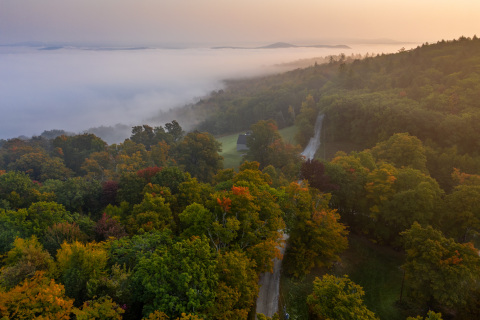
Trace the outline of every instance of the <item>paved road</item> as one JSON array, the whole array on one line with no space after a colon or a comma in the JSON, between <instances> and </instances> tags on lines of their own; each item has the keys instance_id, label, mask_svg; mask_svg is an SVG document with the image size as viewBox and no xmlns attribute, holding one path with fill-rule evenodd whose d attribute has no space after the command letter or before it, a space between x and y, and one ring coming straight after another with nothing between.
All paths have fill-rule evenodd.
<instances>
[{"instance_id":1,"label":"paved road","mask_svg":"<svg viewBox=\"0 0 480 320\"><path fill-rule=\"evenodd\" d=\"M261 313L269 317L273 316L278 311L279 297L280 274L281 268L281 260L275 258L274 261L273 273L264 273L260 275L259 284L260 287L256 305L256 313ZM280 251L283 256L285 249L285 244L283 247L279 247ZM283 243L288 239L288 235L283 234Z\"/></svg>"}]
</instances>

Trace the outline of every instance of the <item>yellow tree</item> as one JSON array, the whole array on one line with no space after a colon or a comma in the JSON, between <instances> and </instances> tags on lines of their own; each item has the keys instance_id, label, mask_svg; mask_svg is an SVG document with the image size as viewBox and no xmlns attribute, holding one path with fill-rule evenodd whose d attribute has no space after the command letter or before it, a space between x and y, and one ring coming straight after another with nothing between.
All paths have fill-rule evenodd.
<instances>
[{"instance_id":1,"label":"yellow tree","mask_svg":"<svg viewBox=\"0 0 480 320\"><path fill-rule=\"evenodd\" d=\"M42 272L38 272L31 280L27 280L20 285L6 292L0 292L0 314L3 319L57 319L61 320L66 319L70 319L73 309L73 299L65 296L65 290L63 285L55 283L53 279L46 278Z\"/></svg>"},{"instance_id":2,"label":"yellow tree","mask_svg":"<svg viewBox=\"0 0 480 320\"><path fill-rule=\"evenodd\" d=\"M307 298L307 303L314 319L322 320L326 319L349 320L379 320L372 311L368 310L363 301L364 292L362 287L356 284L347 277L349 276L338 277L326 274L322 279L316 278L314 282L313 292Z\"/></svg>"},{"instance_id":3,"label":"yellow tree","mask_svg":"<svg viewBox=\"0 0 480 320\"><path fill-rule=\"evenodd\" d=\"M60 249L57 253L57 265L59 272L61 282L65 285L66 292L69 297L75 298L75 302L78 306L90 297L96 296L96 285L99 279L106 274L106 267L108 256L104 243L90 243L84 244L76 241L70 244L68 243L63 243Z\"/></svg>"}]
</instances>

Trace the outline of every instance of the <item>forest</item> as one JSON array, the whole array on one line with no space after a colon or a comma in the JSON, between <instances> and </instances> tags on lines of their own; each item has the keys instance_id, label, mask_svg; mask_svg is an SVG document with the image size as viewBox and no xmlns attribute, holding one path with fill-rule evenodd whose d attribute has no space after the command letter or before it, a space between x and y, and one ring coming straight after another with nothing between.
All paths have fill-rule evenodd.
<instances>
[{"instance_id":1,"label":"forest","mask_svg":"<svg viewBox=\"0 0 480 320\"><path fill-rule=\"evenodd\" d=\"M227 81L226 87L177 112L187 118L199 120L196 129L186 133L178 119L157 127L146 125L133 126L130 138L111 146L92 133L72 135L55 129L29 139L0 140L0 319L256 319L271 319L255 311L259 274L272 271L274 257L282 258L282 278L308 284L308 292L296 298L306 311L298 313L289 301L281 302L292 319L392 319L369 300L369 291L347 274L336 275L346 251L362 242L378 251L394 252L401 262L395 272L401 281L401 293L389 307L396 319L480 319L480 238L480 39L463 37L385 55L333 56L322 63L276 75ZM224 167L218 136L248 131L252 132L247 139L248 150L239 155L240 163L236 168ZM325 114L320 147L314 159L305 159L300 153L312 136L318 114ZM296 126L295 144L284 141L278 129ZM278 252L283 232L289 234L285 255ZM286 319L284 311L271 318Z\"/></svg>"}]
</instances>

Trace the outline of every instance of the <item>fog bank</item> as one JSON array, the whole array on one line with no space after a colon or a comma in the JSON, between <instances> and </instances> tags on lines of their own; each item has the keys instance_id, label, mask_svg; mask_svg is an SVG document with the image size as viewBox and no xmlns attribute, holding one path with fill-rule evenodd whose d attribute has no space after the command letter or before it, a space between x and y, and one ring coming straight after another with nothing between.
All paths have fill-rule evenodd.
<instances>
[{"instance_id":1,"label":"fog bank","mask_svg":"<svg viewBox=\"0 0 480 320\"><path fill-rule=\"evenodd\" d=\"M130 126L146 123L161 112L192 102L214 90L221 88L223 79L258 75L268 73L284 71L273 65L294 60L343 53L394 52L403 46L399 44L380 47L354 47L350 50L326 48L305 48L242 50L228 49L216 50L208 48L176 49L100 50L92 50L70 47L53 50L38 50L38 48L14 47L0 47L0 138L5 139L23 135L29 136L41 134L45 130L60 129L72 132L81 132L92 127L111 126L122 124ZM162 125L161 121L151 125Z\"/></svg>"}]
</instances>

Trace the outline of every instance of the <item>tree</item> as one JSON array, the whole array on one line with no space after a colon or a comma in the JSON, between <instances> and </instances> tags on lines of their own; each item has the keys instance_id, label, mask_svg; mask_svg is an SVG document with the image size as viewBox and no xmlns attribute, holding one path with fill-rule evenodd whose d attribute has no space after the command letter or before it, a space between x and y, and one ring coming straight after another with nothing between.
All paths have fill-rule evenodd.
<instances>
[{"instance_id":1,"label":"tree","mask_svg":"<svg viewBox=\"0 0 480 320\"><path fill-rule=\"evenodd\" d=\"M102 186L99 180L92 180L82 177L75 177L65 181L55 180L47 180L42 187L42 191L47 192L53 192L56 198L56 202L63 205L68 212L76 212L82 214L92 213L94 215L100 214L100 207L101 205L100 198L102 194Z\"/></svg>"},{"instance_id":2,"label":"tree","mask_svg":"<svg viewBox=\"0 0 480 320\"><path fill-rule=\"evenodd\" d=\"M88 243L85 245L78 242L74 242L71 244L63 243L57 254L57 264L59 272L59 278L65 286L66 294L70 297L75 299L75 303L78 307L85 301L95 296L99 278L105 275L107 262L107 252L104 248L104 244L100 243Z\"/></svg>"},{"instance_id":3,"label":"tree","mask_svg":"<svg viewBox=\"0 0 480 320\"><path fill-rule=\"evenodd\" d=\"M258 161L260 164L260 169L262 169L270 164L268 160L272 158L270 154L269 146L277 140L281 140L281 137L277 130L277 126L274 120L262 120L251 126L251 134L247 138L247 144L248 150L244 158L245 160L252 161Z\"/></svg>"},{"instance_id":4,"label":"tree","mask_svg":"<svg viewBox=\"0 0 480 320\"><path fill-rule=\"evenodd\" d=\"M218 154L221 150L221 145L211 134L195 131L187 134L183 140L178 145L175 151L177 156L176 158L180 167L203 182L213 182L213 177L217 172L217 171L223 168L223 157Z\"/></svg>"},{"instance_id":5,"label":"tree","mask_svg":"<svg viewBox=\"0 0 480 320\"><path fill-rule=\"evenodd\" d=\"M422 225L431 224L435 221L436 214L438 213L444 192L440 188L435 180L418 170L410 168L403 168L398 170L395 176L386 176L387 180L392 181L390 190L394 192L389 194L389 190L385 184L384 191L377 192L384 197L384 202L377 207L378 211L370 210L372 214L378 218L372 225L374 234L380 225L387 227L383 234L377 233L376 235L379 240L397 244L401 243L398 234L411 226L416 221Z\"/></svg>"},{"instance_id":6,"label":"tree","mask_svg":"<svg viewBox=\"0 0 480 320\"><path fill-rule=\"evenodd\" d=\"M218 255L216 268L219 277L216 292L215 304L208 312L214 319L223 320L247 320L249 312L254 305L258 292L258 277L255 271L254 262L247 258L245 254L238 251L230 251Z\"/></svg>"},{"instance_id":7,"label":"tree","mask_svg":"<svg viewBox=\"0 0 480 320\"><path fill-rule=\"evenodd\" d=\"M302 146L304 147L308 144L309 140L314 134L314 128L317 117L318 111L316 104L312 95L308 95L302 103L300 108L300 112L297 116L295 120L295 124L299 129L295 136L295 140Z\"/></svg>"},{"instance_id":8,"label":"tree","mask_svg":"<svg viewBox=\"0 0 480 320\"><path fill-rule=\"evenodd\" d=\"M480 231L480 185L460 185L455 188L453 192L445 197L445 212L443 220L444 229L449 236L455 237L456 240L460 242L466 242L473 239Z\"/></svg>"},{"instance_id":9,"label":"tree","mask_svg":"<svg viewBox=\"0 0 480 320\"><path fill-rule=\"evenodd\" d=\"M48 179L64 179L69 177L72 173L70 169L66 168L62 160L56 157L52 158L44 152L32 152L23 155L8 165L8 169L13 171L15 170L27 173L32 180L40 181L44 181Z\"/></svg>"},{"instance_id":10,"label":"tree","mask_svg":"<svg viewBox=\"0 0 480 320\"><path fill-rule=\"evenodd\" d=\"M441 232L434 229L430 226L422 227L415 222L410 229L402 232L405 243L405 249L407 254L405 263L402 267L405 272L406 285L409 298L414 304L432 309L444 308L460 310L466 306L469 295L479 279L480 258L476 249L470 243L462 244L456 242L452 239L445 238Z\"/></svg>"},{"instance_id":11,"label":"tree","mask_svg":"<svg viewBox=\"0 0 480 320\"><path fill-rule=\"evenodd\" d=\"M153 177L151 182L158 185L167 187L170 189L171 193L175 195L179 192L179 185L184 182L189 180L192 178L188 172L184 172L177 167L168 167L163 169Z\"/></svg>"},{"instance_id":12,"label":"tree","mask_svg":"<svg viewBox=\"0 0 480 320\"><path fill-rule=\"evenodd\" d=\"M132 134L130 138L133 142L140 144L142 144L146 147L147 151L151 149L149 148L157 142L155 138L156 138L154 130L151 126L147 125L142 125L144 126L136 126L132 127Z\"/></svg>"},{"instance_id":13,"label":"tree","mask_svg":"<svg viewBox=\"0 0 480 320\"><path fill-rule=\"evenodd\" d=\"M174 161L171 157L169 153L170 153L171 146L162 140L161 142L159 142L155 145L151 147L150 153L150 157L153 162L156 166L163 167L171 165L173 165Z\"/></svg>"},{"instance_id":14,"label":"tree","mask_svg":"<svg viewBox=\"0 0 480 320\"><path fill-rule=\"evenodd\" d=\"M408 133L398 133L391 136L388 140L378 143L371 151L374 156L377 160L383 160L393 164L396 168L409 167L419 170L425 173L427 172L426 165L427 160L426 156L426 152L421 141L417 137L409 135Z\"/></svg>"},{"instance_id":15,"label":"tree","mask_svg":"<svg viewBox=\"0 0 480 320\"><path fill-rule=\"evenodd\" d=\"M194 203L201 204L205 206L210 198L214 191L211 185L206 183L202 183L198 182L196 178L192 179L184 182L179 185L179 191L177 195L178 209L183 211L188 205Z\"/></svg>"},{"instance_id":16,"label":"tree","mask_svg":"<svg viewBox=\"0 0 480 320\"><path fill-rule=\"evenodd\" d=\"M339 187L334 185L330 182L330 178L325 174L325 167L323 163L315 159L309 159L302 163L300 171L300 180L307 180L310 186L324 192L328 192Z\"/></svg>"},{"instance_id":17,"label":"tree","mask_svg":"<svg viewBox=\"0 0 480 320\"><path fill-rule=\"evenodd\" d=\"M177 317L184 313L195 313L201 316L210 308L214 306L215 293L218 283L218 276L216 272L216 255L212 251L206 238L193 237L189 240L184 240L169 246L158 247L151 255L142 257L135 268L133 278L135 290L135 298L144 303L143 314L147 315L156 310L164 310L168 316Z\"/></svg>"},{"instance_id":18,"label":"tree","mask_svg":"<svg viewBox=\"0 0 480 320\"><path fill-rule=\"evenodd\" d=\"M0 250L7 251L11 249L10 245L14 240L17 237L27 238L34 235L41 239L42 239L48 227L60 222L71 222L73 219L69 212L67 212L63 206L54 202L35 202L37 203L32 203L28 209L10 210L0 210L0 240Z\"/></svg>"},{"instance_id":19,"label":"tree","mask_svg":"<svg viewBox=\"0 0 480 320\"><path fill-rule=\"evenodd\" d=\"M105 213L103 213L102 218L96 223L95 232L97 241L103 241L107 240L111 238L117 238L117 239L122 237L127 236L124 226L114 217L109 216Z\"/></svg>"},{"instance_id":20,"label":"tree","mask_svg":"<svg viewBox=\"0 0 480 320\"><path fill-rule=\"evenodd\" d=\"M0 208L11 209L24 208L28 207L31 203L37 199L39 194L37 186L33 183L29 176L24 173L12 171L0 175Z\"/></svg>"},{"instance_id":21,"label":"tree","mask_svg":"<svg viewBox=\"0 0 480 320\"><path fill-rule=\"evenodd\" d=\"M68 243L72 243L76 241L81 242L87 241L88 237L80 228L78 224L74 222L73 223L67 222L60 222L48 227L42 239L42 243L45 249L53 256L55 256L58 250L64 242Z\"/></svg>"},{"instance_id":22,"label":"tree","mask_svg":"<svg viewBox=\"0 0 480 320\"><path fill-rule=\"evenodd\" d=\"M145 317L141 320L168 320L172 318L168 317L164 312L156 311L149 314L148 317ZM182 313L180 317L175 318L175 320L203 320L203 318L200 318L196 315Z\"/></svg>"},{"instance_id":23,"label":"tree","mask_svg":"<svg viewBox=\"0 0 480 320\"><path fill-rule=\"evenodd\" d=\"M73 219L70 213L66 210L64 206L55 202L45 202L44 201L40 202L32 203L27 210L26 222L24 227L28 228L28 233L35 235L40 238L43 238L43 236L48 227L50 227L57 223L66 222L73 222Z\"/></svg>"},{"instance_id":24,"label":"tree","mask_svg":"<svg viewBox=\"0 0 480 320\"><path fill-rule=\"evenodd\" d=\"M429 310L425 318L420 316L415 317L409 317L405 320L443 320L442 315L441 313L436 313L430 310Z\"/></svg>"},{"instance_id":25,"label":"tree","mask_svg":"<svg viewBox=\"0 0 480 320\"><path fill-rule=\"evenodd\" d=\"M168 203L166 203L164 198L160 195L145 193L143 201L139 204L133 206L132 215L128 220L127 228L130 234L154 230L162 230L166 228L175 229L176 225Z\"/></svg>"},{"instance_id":26,"label":"tree","mask_svg":"<svg viewBox=\"0 0 480 320\"><path fill-rule=\"evenodd\" d=\"M165 126L166 132L173 138L173 142L177 142L181 140L183 137L185 132L183 130L179 124L176 120L174 120L169 123L166 123Z\"/></svg>"},{"instance_id":27,"label":"tree","mask_svg":"<svg viewBox=\"0 0 480 320\"><path fill-rule=\"evenodd\" d=\"M84 303L81 309L75 309L74 312L77 320L88 320L92 319L101 320L122 320L122 315L125 311L109 297L101 297L97 299L84 302Z\"/></svg>"},{"instance_id":28,"label":"tree","mask_svg":"<svg viewBox=\"0 0 480 320\"><path fill-rule=\"evenodd\" d=\"M116 166L115 168L116 172L123 173L132 173L142 169L151 165L152 164L150 160L148 152L143 144L138 144L132 141L127 139L121 144L117 146Z\"/></svg>"},{"instance_id":29,"label":"tree","mask_svg":"<svg viewBox=\"0 0 480 320\"><path fill-rule=\"evenodd\" d=\"M124 201L129 203L131 205L137 204L141 202L143 198L142 191L147 183L145 179L139 176L138 174L129 172L130 173L125 173L121 176L118 189L117 196L117 201L120 202Z\"/></svg>"},{"instance_id":30,"label":"tree","mask_svg":"<svg viewBox=\"0 0 480 320\"><path fill-rule=\"evenodd\" d=\"M301 161L300 151L298 147L285 143L279 133L278 134L277 126L274 120L262 120L251 126L251 134L247 136L247 144L248 150L244 157L244 160L251 161L255 161L259 162L261 170L270 165L282 171L287 177L292 178L297 176Z\"/></svg>"},{"instance_id":31,"label":"tree","mask_svg":"<svg viewBox=\"0 0 480 320\"><path fill-rule=\"evenodd\" d=\"M85 172L87 177L91 179L96 179L104 182L110 179L115 179L118 175L116 171L116 160L113 154L107 151L103 151L99 152L94 152L89 155L84 161L81 167L82 172Z\"/></svg>"},{"instance_id":32,"label":"tree","mask_svg":"<svg viewBox=\"0 0 480 320\"><path fill-rule=\"evenodd\" d=\"M53 272L53 260L49 253L44 250L42 246L38 241L36 237L33 237L29 239L16 238L14 242L12 250L9 251L4 262L4 266L0 270L0 286L10 289L16 286L26 279L31 278L39 271L49 272Z\"/></svg>"},{"instance_id":33,"label":"tree","mask_svg":"<svg viewBox=\"0 0 480 320\"><path fill-rule=\"evenodd\" d=\"M133 270L142 257L149 257L159 247L171 246L173 241L172 238L172 234L171 230L167 229L162 231L154 231L145 233L141 235L135 235L132 237L126 237L112 241L110 244L108 255L109 255L109 262L113 265L125 266L128 270Z\"/></svg>"},{"instance_id":34,"label":"tree","mask_svg":"<svg viewBox=\"0 0 480 320\"><path fill-rule=\"evenodd\" d=\"M338 254L343 251L348 247L348 241L346 237L348 233L345 226L338 221L340 217L335 210L327 209L323 209L317 210L313 209L309 216L299 216L297 221L291 231L285 256L287 262L286 267L286 271L294 276L299 277L309 273L314 266L328 266L334 261L339 259Z\"/></svg>"},{"instance_id":35,"label":"tree","mask_svg":"<svg viewBox=\"0 0 480 320\"><path fill-rule=\"evenodd\" d=\"M364 152L357 153L353 152L349 155L338 151L333 160L325 165L326 173L331 178L333 183L338 185L338 189L332 191L332 196L331 203L333 207L338 209L344 219L349 222L350 227L358 224L358 212L366 212L367 208L365 185L367 181L367 177L370 171L374 170L376 166L371 154Z\"/></svg>"},{"instance_id":36,"label":"tree","mask_svg":"<svg viewBox=\"0 0 480 320\"><path fill-rule=\"evenodd\" d=\"M0 314L5 319L69 319L73 309L73 300L65 295L65 291L63 285L55 283L53 279L46 278L42 272L37 272L33 278L24 282L20 285L8 291L0 291Z\"/></svg>"},{"instance_id":37,"label":"tree","mask_svg":"<svg viewBox=\"0 0 480 320\"><path fill-rule=\"evenodd\" d=\"M363 301L364 292L362 287L356 284L345 275L342 277L338 277L326 274L322 279L317 278L314 280L313 291L307 298L307 303L311 313L315 319L324 320L330 319L347 320L374 320L378 319L372 311L368 310Z\"/></svg>"},{"instance_id":38,"label":"tree","mask_svg":"<svg viewBox=\"0 0 480 320\"><path fill-rule=\"evenodd\" d=\"M63 135L55 138L53 141L53 146L59 149L61 154L62 155L66 166L72 170L77 174L81 174L81 167L85 160L91 153L104 151L106 147L106 143L102 140L93 134L84 133L80 135L68 136Z\"/></svg>"}]
</instances>

